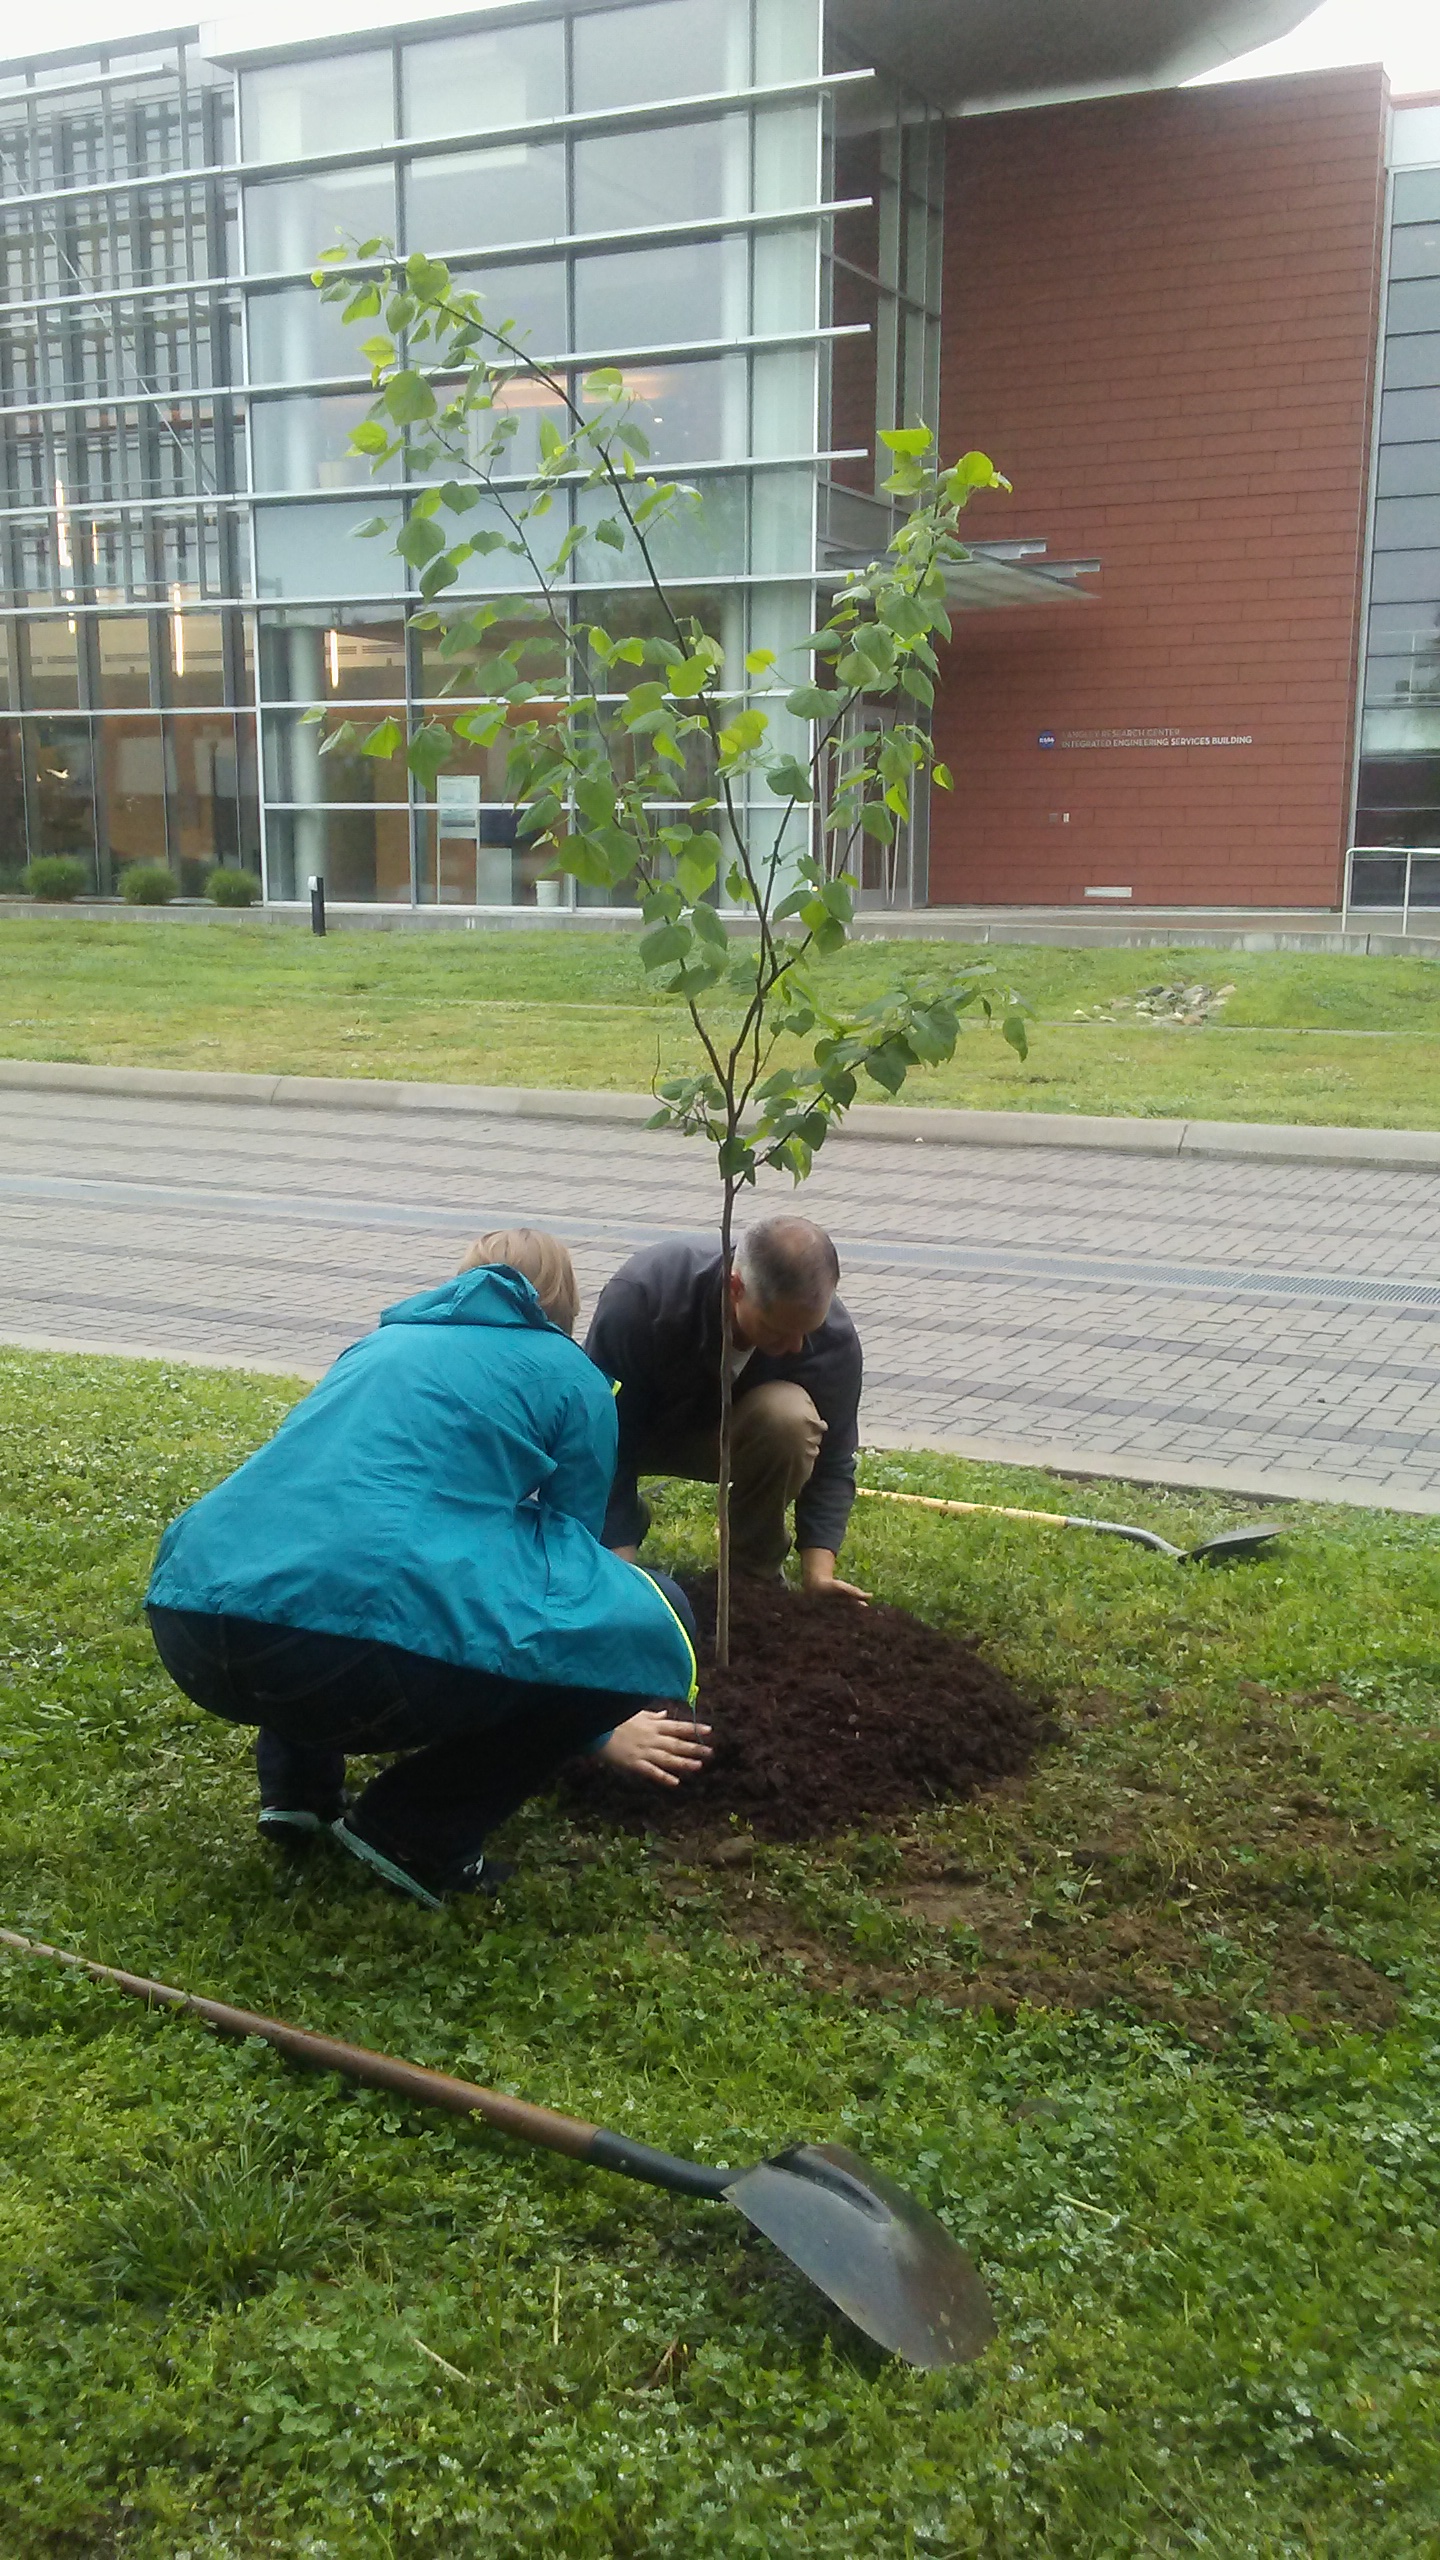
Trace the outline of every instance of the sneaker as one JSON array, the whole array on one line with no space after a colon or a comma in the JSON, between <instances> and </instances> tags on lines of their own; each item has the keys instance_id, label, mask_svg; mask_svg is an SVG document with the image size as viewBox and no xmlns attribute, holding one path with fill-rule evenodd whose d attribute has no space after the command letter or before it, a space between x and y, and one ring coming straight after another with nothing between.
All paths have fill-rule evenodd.
<instances>
[{"instance_id":1,"label":"sneaker","mask_svg":"<svg viewBox=\"0 0 1440 2560\"><path fill-rule=\"evenodd\" d=\"M480 1852L453 1869L440 1873L384 1851L357 1827L351 1814L345 1814L331 1826L332 1838L392 1887L433 1911L443 1909L446 1898L469 1893L493 1895L514 1870L512 1866L489 1860Z\"/></svg>"},{"instance_id":2,"label":"sneaker","mask_svg":"<svg viewBox=\"0 0 1440 2560\"><path fill-rule=\"evenodd\" d=\"M305 1849L319 1836L331 1830L335 1821L344 1810L346 1799L339 1806L323 1813L307 1805L263 1804L257 1817L257 1828L262 1839L269 1844L287 1852Z\"/></svg>"}]
</instances>

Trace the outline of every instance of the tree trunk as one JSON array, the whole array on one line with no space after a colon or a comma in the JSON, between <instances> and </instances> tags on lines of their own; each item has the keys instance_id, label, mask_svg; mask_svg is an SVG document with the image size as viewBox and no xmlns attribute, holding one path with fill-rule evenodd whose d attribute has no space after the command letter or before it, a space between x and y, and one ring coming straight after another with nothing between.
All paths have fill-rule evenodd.
<instances>
[{"instance_id":1,"label":"tree trunk","mask_svg":"<svg viewBox=\"0 0 1440 2560\"><path fill-rule=\"evenodd\" d=\"M724 1184L721 1236L722 1246L721 1381L717 1498L718 1565L715 1652L716 1668L729 1668L731 1572L730 1543L730 1489L733 1403L731 1362L734 1343L733 1310L730 1285L733 1262L733 1218L735 1187L727 1177Z\"/></svg>"}]
</instances>

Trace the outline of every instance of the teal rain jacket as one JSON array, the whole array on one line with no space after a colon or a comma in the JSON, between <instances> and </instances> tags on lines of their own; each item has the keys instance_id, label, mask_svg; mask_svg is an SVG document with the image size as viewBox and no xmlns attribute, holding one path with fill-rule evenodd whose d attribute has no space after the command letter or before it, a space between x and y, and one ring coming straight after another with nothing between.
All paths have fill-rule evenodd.
<instances>
[{"instance_id":1,"label":"teal rain jacket","mask_svg":"<svg viewBox=\"0 0 1440 2560\"><path fill-rule=\"evenodd\" d=\"M347 1349L269 1443L171 1524L162 1540L147 1598L154 1605L385 1642L418 1654L515 1679L675 1700L694 1696L696 1663L686 1632L652 1580L599 1545L618 1436L613 1391L578 1346L546 1318L528 1281L506 1266L486 1266L385 1310L379 1329Z\"/></svg>"}]
</instances>

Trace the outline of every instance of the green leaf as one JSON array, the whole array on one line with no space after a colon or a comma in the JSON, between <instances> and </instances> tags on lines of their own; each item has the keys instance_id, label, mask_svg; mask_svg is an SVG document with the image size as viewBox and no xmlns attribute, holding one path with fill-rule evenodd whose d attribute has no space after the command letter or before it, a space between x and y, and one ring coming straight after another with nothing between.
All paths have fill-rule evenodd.
<instances>
[{"instance_id":1,"label":"green leaf","mask_svg":"<svg viewBox=\"0 0 1440 2560\"><path fill-rule=\"evenodd\" d=\"M441 555L430 562L423 570L418 581L419 593L428 600L457 582L460 574L460 564L466 552L463 545L458 552Z\"/></svg>"},{"instance_id":2,"label":"green leaf","mask_svg":"<svg viewBox=\"0 0 1440 2560\"><path fill-rule=\"evenodd\" d=\"M416 371L408 369L393 374L385 384L381 397L386 408L398 425L412 424L434 416L437 405L434 392L428 381Z\"/></svg>"},{"instance_id":3,"label":"green leaf","mask_svg":"<svg viewBox=\"0 0 1440 2560\"><path fill-rule=\"evenodd\" d=\"M411 293L422 303L432 303L448 299L451 287L450 270L441 262L431 259L422 252L414 252L406 261L406 277Z\"/></svg>"},{"instance_id":4,"label":"green leaf","mask_svg":"<svg viewBox=\"0 0 1440 2560\"><path fill-rule=\"evenodd\" d=\"M786 696L786 709L794 716L809 722L833 717L841 705L837 695L812 684L799 686Z\"/></svg>"},{"instance_id":5,"label":"green leaf","mask_svg":"<svg viewBox=\"0 0 1440 2560\"><path fill-rule=\"evenodd\" d=\"M359 286L341 313L342 324L349 324L359 319L378 317L381 310L381 298L378 286L373 280Z\"/></svg>"},{"instance_id":6,"label":"green leaf","mask_svg":"<svg viewBox=\"0 0 1440 2560\"><path fill-rule=\"evenodd\" d=\"M813 799L813 790L807 769L795 757L782 757L766 768L766 780L768 789L778 797L809 804Z\"/></svg>"},{"instance_id":7,"label":"green leaf","mask_svg":"<svg viewBox=\"0 0 1440 2560\"><path fill-rule=\"evenodd\" d=\"M716 908L702 899L691 907L691 922L699 939L722 952L728 951L729 939L727 929Z\"/></svg>"},{"instance_id":8,"label":"green leaf","mask_svg":"<svg viewBox=\"0 0 1440 2560\"><path fill-rule=\"evenodd\" d=\"M453 741L449 729L439 722L427 722L416 734L409 744L406 760L410 772L427 788L432 785L438 772L450 761L453 751Z\"/></svg>"},{"instance_id":9,"label":"green leaf","mask_svg":"<svg viewBox=\"0 0 1440 2560\"><path fill-rule=\"evenodd\" d=\"M394 531L394 519L383 516L374 516L352 529L352 538L370 539Z\"/></svg>"},{"instance_id":10,"label":"green leaf","mask_svg":"<svg viewBox=\"0 0 1440 2560\"><path fill-rule=\"evenodd\" d=\"M698 838L677 855L675 863L676 882L686 902L692 905L701 900L714 881L718 866L718 840L712 838Z\"/></svg>"},{"instance_id":11,"label":"green leaf","mask_svg":"<svg viewBox=\"0 0 1440 2560\"><path fill-rule=\"evenodd\" d=\"M688 925L669 921L643 934L638 945L643 967L648 971L683 960L690 952L693 937Z\"/></svg>"},{"instance_id":12,"label":"green leaf","mask_svg":"<svg viewBox=\"0 0 1440 2560\"><path fill-rule=\"evenodd\" d=\"M567 450L566 441L552 419L542 413L539 419L539 440L542 457L546 463L555 463Z\"/></svg>"},{"instance_id":13,"label":"green leaf","mask_svg":"<svg viewBox=\"0 0 1440 2560\"><path fill-rule=\"evenodd\" d=\"M404 742L404 733L399 723L392 717L386 717L360 741L360 752L369 757L383 759L390 757Z\"/></svg>"},{"instance_id":14,"label":"green leaf","mask_svg":"<svg viewBox=\"0 0 1440 2560\"><path fill-rule=\"evenodd\" d=\"M1002 1026L1002 1035L1021 1060L1028 1058L1028 1039L1024 1020L1020 1013L1007 1013Z\"/></svg>"},{"instance_id":15,"label":"green leaf","mask_svg":"<svg viewBox=\"0 0 1440 2560\"><path fill-rule=\"evenodd\" d=\"M710 680L713 672L710 660L706 657L696 655L668 668L666 681L669 692L680 699L693 699L701 693Z\"/></svg>"},{"instance_id":16,"label":"green leaf","mask_svg":"<svg viewBox=\"0 0 1440 2560\"><path fill-rule=\"evenodd\" d=\"M923 455L933 447L934 439L931 430L923 425L918 427L884 430L879 432L879 441L897 455L911 457Z\"/></svg>"},{"instance_id":17,"label":"green leaf","mask_svg":"<svg viewBox=\"0 0 1440 2560\"><path fill-rule=\"evenodd\" d=\"M948 792L954 789L953 777L948 766L942 762L936 761L931 768L933 781L942 789Z\"/></svg>"},{"instance_id":18,"label":"green leaf","mask_svg":"<svg viewBox=\"0 0 1440 2560\"><path fill-rule=\"evenodd\" d=\"M349 441L350 449L360 455L376 457L385 455L390 451L394 440L386 426L376 419L365 419L351 430Z\"/></svg>"},{"instance_id":19,"label":"green leaf","mask_svg":"<svg viewBox=\"0 0 1440 2560\"><path fill-rule=\"evenodd\" d=\"M445 538L441 529L428 517L412 515L402 528L396 539L396 549L411 567L419 570L446 550Z\"/></svg>"},{"instance_id":20,"label":"green leaf","mask_svg":"<svg viewBox=\"0 0 1440 2560\"><path fill-rule=\"evenodd\" d=\"M595 540L617 551L624 551L627 537L625 528L620 521L612 517L607 517L600 520L593 529Z\"/></svg>"},{"instance_id":21,"label":"green leaf","mask_svg":"<svg viewBox=\"0 0 1440 2560\"><path fill-rule=\"evenodd\" d=\"M612 402L625 396L625 383L623 374L617 367L601 367L585 376L582 385L583 398L597 404Z\"/></svg>"},{"instance_id":22,"label":"green leaf","mask_svg":"<svg viewBox=\"0 0 1440 2560\"><path fill-rule=\"evenodd\" d=\"M748 652L745 659L746 673L755 674L765 673L777 664L777 656L773 650L763 648Z\"/></svg>"}]
</instances>

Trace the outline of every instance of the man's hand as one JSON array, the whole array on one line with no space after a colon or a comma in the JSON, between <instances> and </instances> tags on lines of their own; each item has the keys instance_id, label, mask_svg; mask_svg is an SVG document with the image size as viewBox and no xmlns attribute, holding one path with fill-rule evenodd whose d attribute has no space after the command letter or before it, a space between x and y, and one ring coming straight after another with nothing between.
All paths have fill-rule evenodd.
<instances>
[{"instance_id":1,"label":"man's hand","mask_svg":"<svg viewBox=\"0 0 1440 2560\"><path fill-rule=\"evenodd\" d=\"M617 1727L593 1755L611 1767L673 1788L683 1777L695 1774L712 1756L708 1746L709 1726L679 1720L666 1710L643 1710Z\"/></svg>"},{"instance_id":2,"label":"man's hand","mask_svg":"<svg viewBox=\"0 0 1440 2560\"><path fill-rule=\"evenodd\" d=\"M821 1549L801 1550L802 1586L807 1593L833 1593L854 1598L863 1605L872 1597L869 1593L837 1576L835 1568L837 1559L832 1551Z\"/></svg>"}]
</instances>

